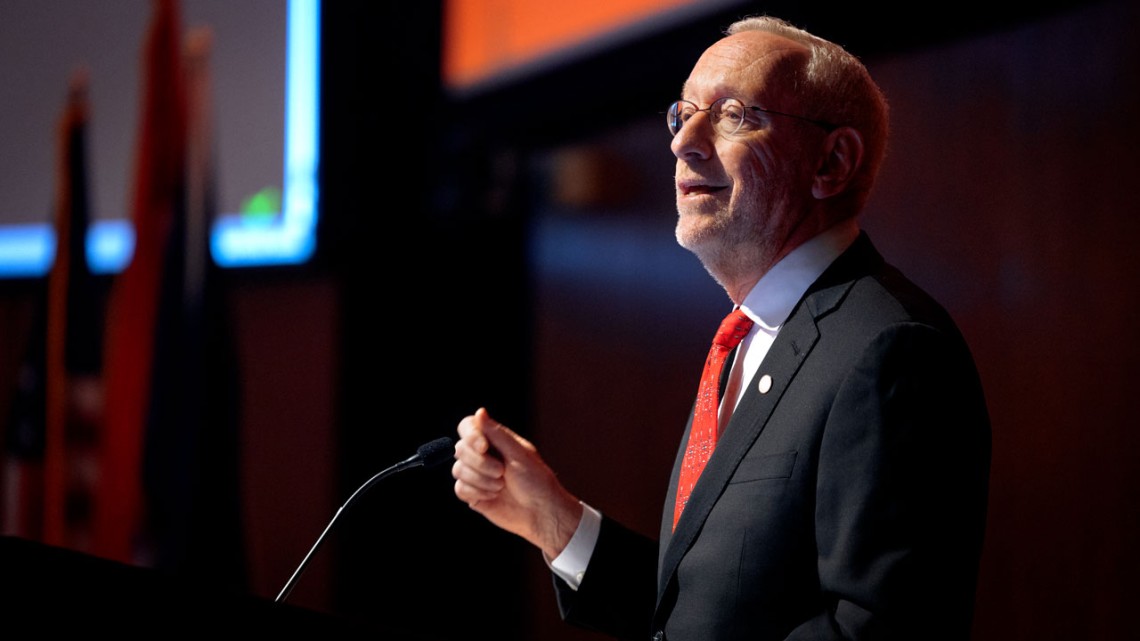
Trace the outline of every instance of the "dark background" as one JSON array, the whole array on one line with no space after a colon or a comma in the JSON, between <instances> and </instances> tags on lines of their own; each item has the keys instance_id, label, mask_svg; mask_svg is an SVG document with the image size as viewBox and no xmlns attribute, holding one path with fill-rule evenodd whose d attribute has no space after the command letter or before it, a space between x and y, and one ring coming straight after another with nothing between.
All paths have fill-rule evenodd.
<instances>
[{"instance_id":1,"label":"dark background","mask_svg":"<svg viewBox=\"0 0 1140 641\"><path fill-rule=\"evenodd\" d=\"M699 55L733 19L747 13L773 13L841 43L864 59L893 104L893 140L881 182L862 223L882 252L947 306L975 350L995 427L990 513L978 595L974 640L1136 638L1129 611L1137 596L1140 473L1133 395L1140 385L1135 285L1140 268L1136 149L1140 140L1140 10L1134 2L1048 3L1017 11L983 4L867 10L853 4L749 3L474 96L452 97L439 86L440 8L437 2L324 3L322 223L317 259L306 267L227 272L225 284L243 377L242 496L248 583L253 594L273 598L341 503L369 477L437 436L452 436L458 420L481 405L534 441L574 493L647 534L655 531L668 474L711 331L730 303L695 260L673 243L672 160L661 116ZM420 630L428 638L593 639L559 622L547 572L536 550L486 524L453 497L447 466L387 479L347 512L290 599L295 604L390 631ZM31 334L33 282L0 283L0 409L10 401L18 355Z\"/></svg>"}]
</instances>

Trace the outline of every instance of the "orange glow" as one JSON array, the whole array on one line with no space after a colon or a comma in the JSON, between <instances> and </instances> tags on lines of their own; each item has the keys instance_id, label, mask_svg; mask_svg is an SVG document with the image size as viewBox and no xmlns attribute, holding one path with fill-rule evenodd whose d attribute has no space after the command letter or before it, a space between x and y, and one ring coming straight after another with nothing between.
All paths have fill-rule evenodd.
<instances>
[{"instance_id":1,"label":"orange glow","mask_svg":"<svg viewBox=\"0 0 1140 641\"><path fill-rule=\"evenodd\" d=\"M466 86L506 69L574 45L664 11L690 3L695 0L574 0L570 2L537 2L533 0L446 0L444 8L443 81L448 86Z\"/></svg>"}]
</instances>

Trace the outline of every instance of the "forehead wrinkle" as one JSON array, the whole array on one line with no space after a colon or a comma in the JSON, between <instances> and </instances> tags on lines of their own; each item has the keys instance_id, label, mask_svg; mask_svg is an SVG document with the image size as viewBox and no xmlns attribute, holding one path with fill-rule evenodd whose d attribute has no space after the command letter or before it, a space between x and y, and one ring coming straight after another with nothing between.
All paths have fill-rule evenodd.
<instances>
[{"instance_id":1,"label":"forehead wrinkle","mask_svg":"<svg viewBox=\"0 0 1140 641\"><path fill-rule=\"evenodd\" d=\"M708 64L709 59L714 59L718 72L714 81L716 89L737 86L749 78L777 78L790 76L791 70L805 66L810 53L806 46L775 34L754 31L739 33L721 40L705 52L694 71ZM682 97L686 97L690 88L691 76L682 85ZM753 55L757 47L765 48L759 55ZM755 96L735 96L739 98L751 99ZM759 40L754 36L763 36L763 40ZM769 83L765 82L762 88L767 88Z\"/></svg>"}]
</instances>

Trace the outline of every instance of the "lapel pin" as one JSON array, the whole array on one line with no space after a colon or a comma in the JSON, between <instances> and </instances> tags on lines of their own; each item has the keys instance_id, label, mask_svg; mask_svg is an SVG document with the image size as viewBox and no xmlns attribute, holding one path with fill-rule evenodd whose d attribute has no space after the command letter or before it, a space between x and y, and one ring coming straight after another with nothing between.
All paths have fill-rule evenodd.
<instances>
[{"instance_id":1,"label":"lapel pin","mask_svg":"<svg viewBox=\"0 0 1140 641\"><path fill-rule=\"evenodd\" d=\"M759 379L758 386L758 391L762 394L768 393L771 388L772 384L772 380L771 375L765 374Z\"/></svg>"}]
</instances>

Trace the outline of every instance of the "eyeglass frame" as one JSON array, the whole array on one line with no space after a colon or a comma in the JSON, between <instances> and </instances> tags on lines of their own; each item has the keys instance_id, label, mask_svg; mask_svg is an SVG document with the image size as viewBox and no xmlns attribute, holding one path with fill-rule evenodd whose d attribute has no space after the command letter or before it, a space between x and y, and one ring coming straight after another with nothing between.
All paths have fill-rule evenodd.
<instances>
[{"instance_id":1,"label":"eyeglass frame","mask_svg":"<svg viewBox=\"0 0 1140 641\"><path fill-rule=\"evenodd\" d=\"M739 99L729 96L725 96L714 101L706 108L699 108L697 104L689 100L679 99L670 104L666 112L667 120L667 126L673 137L677 136L685 125L683 120L674 132L673 123L677 118L671 115L675 106L685 103L693 106L696 110L689 117L695 116L697 112L708 112L715 130L723 135L732 135L738 132L745 122L743 117L732 132L723 132L719 126L721 118L714 116L713 107L718 103L723 103L730 100L737 102L744 108L749 110L796 119L818 126L830 133L841 126L829 122L810 118L803 116L764 108L757 106L747 105Z\"/></svg>"}]
</instances>

